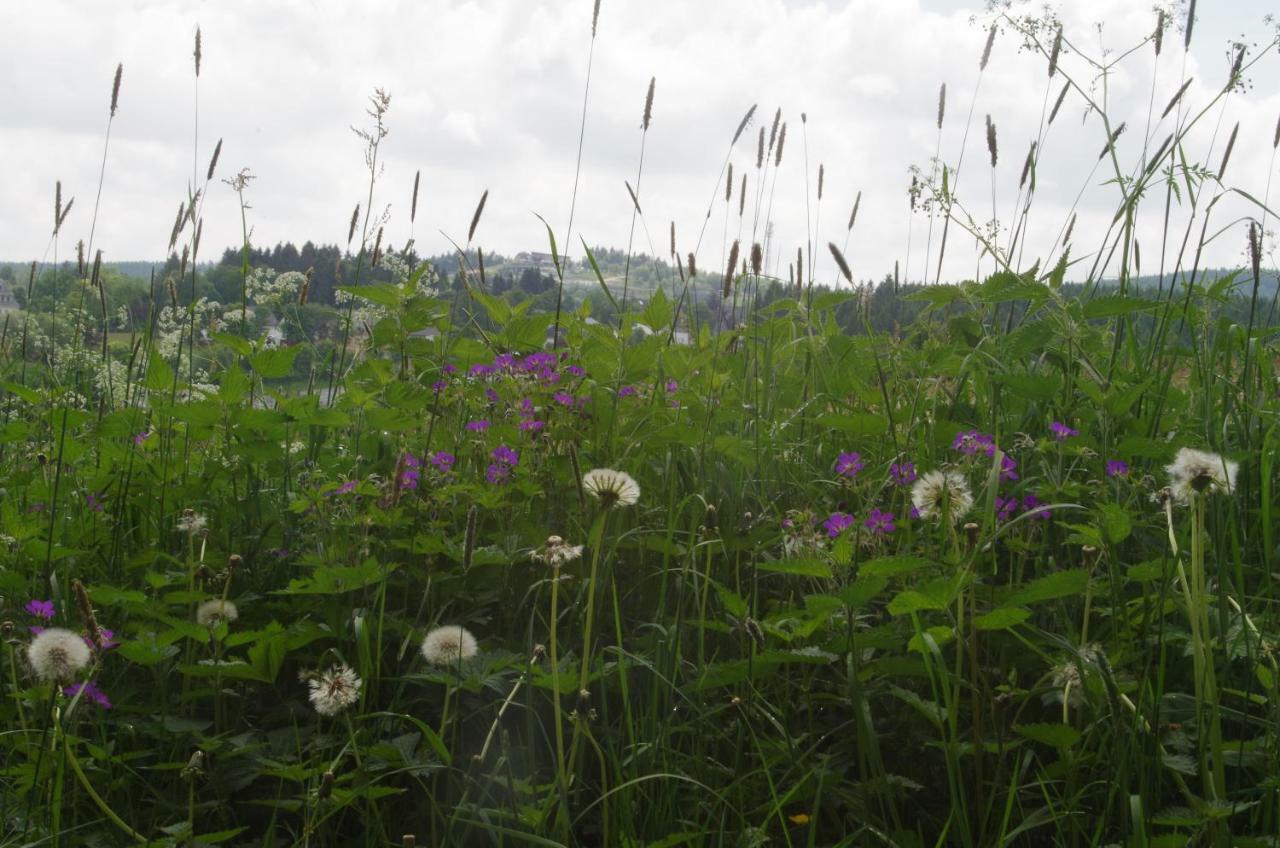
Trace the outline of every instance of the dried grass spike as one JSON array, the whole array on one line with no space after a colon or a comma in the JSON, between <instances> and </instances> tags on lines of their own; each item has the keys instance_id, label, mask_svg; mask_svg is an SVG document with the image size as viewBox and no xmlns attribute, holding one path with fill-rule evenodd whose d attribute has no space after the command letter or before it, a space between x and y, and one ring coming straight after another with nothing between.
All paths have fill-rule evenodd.
<instances>
[{"instance_id":1,"label":"dried grass spike","mask_svg":"<svg viewBox=\"0 0 1280 848\"><path fill-rule=\"evenodd\" d=\"M193 51L195 75L198 78L200 74L202 59L202 35L200 27L197 25L194 41L194 51Z\"/></svg>"},{"instance_id":2,"label":"dried grass spike","mask_svg":"<svg viewBox=\"0 0 1280 848\"><path fill-rule=\"evenodd\" d=\"M946 84L945 82L940 85L938 100L936 123L937 129L941 130L944 120L946 105Z\"/></svg>"},{"instance_id":3,"label":"dried grass spike","mask_svg":"<svg viewBox=\"0 0 1280 848\"><path fill-rule=\"evenodd\" d=\"M851 284L853 283L851 271L847 262L841 251L833 242L828 242L829 249L843 277Z\"/></svg>"},{"instance_id":4,"label":"dried grass spike","mask_svg":"<svg viewBox=\"0 0 1280 848\"><path fill-rule=\"evenodd\" d=\"M754 103L749 109L741 120L736 130L731 142L731 147L738 141L753 117L758 105Z\"/></svg>"},{"instance_id":5,"label":"dried grass spike","mask_svg":"<svg viewBox=\"0 0 1280 848\"><path fill-rule=\"evenodd\" d=\"M1176 106L1195 78L1188 78L1167 104L1161 116L1162 119L1167 116L1172 109Z\"/></svg>"},{"instance_id":6,"label":"dried grass spike","mask_svg":"<svg viewBox=\"0 0 1280 848\"><path fill-rule=\"evenodd\" d=\"M415 222L416 216L416 208L419 194L420 174L420 170L415 172L411 203L411 224Z\"/></svg>"},{"instance_id":7,"label":"dried grass spike","mask_svg":"<svg viewBox=\"0 0 1280 848\"><path fill-rule=\"evenodd\" d=\"M592 19L592 39L596 37L597 28L601 4L601 0L595 0L594 5Z\"/></svg>"},{"instance_id":8,"label":"dried grass spike","mask_svg":"<svg viewBox=\"0 0 1280 848\"><path fill-rule=\"evenodd\" d=\"M824 179L824 164L820 163L818 174L817 193L817 200L820 201L823 195Z\"/></svg>"},{"instance_id":9,"label":"dried grass spike","mask_svg":"<svg viewBox=\"0 0 1280 848\"><path fill-rule=\"evenodd\" d=\"M781 108L777 107L770 131L769 144L769 151L772 152L775 146L781 119Z\"/></svg>"},{"instance_id":10,"label":"dried grass spike","mask_svg":"<svg viewBox=\"0 0 1280 848\"><path fill-rule=\"evenodd\" d=\"M750 256L750 261L752 274L758 277L761 270L763 257L762 246L757 242L752 245Z\"/></svg>"},{"instance_id":11,"label":"dried grass spike","mask_svg":"<svg viewBox=\"0 0 1280 848\"><path fill-rule=\"evenodd\" d=\"M358 202L350 218L350 220L347 244L349 246L353 238L358 221L360 209L360 205Z\"/></svg>"},{"instance_id":12,"label":"dried grass spike","mask_svg":"<svg viewBox=\"0 0 1280 848\"><path fill-rule=\"evenodd\" d=\"M765 154L765 133L764 128L762 125L759 129L758 138L758 145L756 165L758 171L763 165Z\"/></svg>"},{"instance_id":13,"label":"dried grass spike","mask_svg":"<svg viewBox=\"0 0 1280 848\"><path fill-rule=\"evenodd\" d=\"M1158 58L1161 54L1164 31L1166 27L1166 12L1162 9L1158 9L1157 22L1155 31L1153 35L1155 54Z\"/></svg>"},{"instance_id":14,"label":"dried grass spike","mask_svg":"<svg viewBox=\"0 0 1280 848\"><path fill-rule=\"evenodd\" d=\"M728 165L727 175L725 183L725 200L726 204L730 202L732 197L732 189L734 184L733 173L733 165L731 161ZM1277 132L1280 133L1280 122L1277 123Z\"/></svg>"},{"instance_id":15,"label":"dried grass spike","mask_svg":"<svg viewBox=\"0 0 1280 848\"><path fill-rule=\"evenodd\" d=\"M1048 75L1051 80L1055 76L1061 49L1063 34L1063 28L1060 22L1057 27L1049 62Z\"/></svg>"},{"instance_id":16,"label":"dried grass spike","mask_svg":"<svg viewBox=\"0 0 1280 848\"><path fill-rule=\"evenodd\" d=\"M211 180L216 168L220 155L223 143L223 141L220 137L216 145L207 170L206 182Z\"/></svg>"},{"instance_id":17,"label":"dried grass spike","mask_svg":"<svg viewBox=\"0 0 1280 848\"><path fill-rule=\"evenodd\" d=\"M690 279L694 278L697 274L697 269L695 255L693 252L689 252L687 256L687 274Z\"/></svg>"},{"instance_id":18,"label":"dried grass spike","mask_svg":"<svg viewBox=\"0 0 1280 848\"><path fill-rule=\"evenodd\" d=\"M1184 49L1189 49L1189 45L1192 37L1195 20L1196 6L1196 0L1190 0L1187 16L1186 23L1184 45Z\"/></svg>"},{"instance_id":19,"label":"dried grass spike","mask_svg":"<svg viewBox=\"0 0 1280 848\"><path fill-rule=\"evenodd\" d=\"M110 116L114 117L117 113L123 66L120 62L116 70L113 81L110 108Z\"/></svg>"},{"instance_id":20,"label":"dried grass spike","mask_svg":"<svg viewBox=\"0 0 1280 848\"><path fill-rule=\"evenodd\" d=\"M650 126L652 113L652 109L655 91L656 81L656 76L652 77L648 87L645 102L642 121L642 129L647 132Z\"/></svg>"},{"instance_id":21,"label":"dried grass spike","mask_svg":"<svg viewBox=\"0 0 1280 848\"><path fill-rule=\"evenodd\" d=\"M993 23L989 30L988 36L984 48L980 61L980 71L984 71L989 61L997 31L996 23Z\"/></svg>"},{"instance_id":22,"label":"dried grass spike","mask_svg":"<svg viewBox=\"0 0 1280 848\"><path fill-rule=\"evenodd\" d=\"M487 188L483 193L474 213L468 232L468 243L470 243L479 224L487 199L489 192Z\"/></svg>"},{"instance_id":23,"label":"dried grass spike","mask_svg":"<svg viewBox=\"0 0 1280 848\"><path fill-rule=\"evenodd\" d=\"M1236 142L1240 125L1238 121L1234 126L1229 138L1217 175L1217 180L1221 182L1233 151L1234 146Z\"/></svg>"},{"instance_id":24,"label":"dried grass spike","mask_svg":"<svg viewBox=\"0 0 1280 848\"><path fill-rule=\"evenodd\" d=\"M986 134L987 146L990 157L990 163L992 168L996 167L998 159L998 150L996 128L989 113L986 116Z\"/></svg>"},{"instance_id":25,"label":"dried grass spike","mask_svg":"<svg viewBox=\"0 0 1280 848\"><path fill-rule=\"evenodd\" d=\"M787 130L787 124L784 122L781 126L778 139L775 158L775 168L780 166L784 148Z\"/></svg>"},{"instance_id":26,"label":"dried grass spike","mask_svg":"<svg viewBox=\"0 0 1280 848\"><path fill-rule=\"evenodd\" d=\"M858 191L856 195L854 204L852 209L847 228L847 231L851 231L855 224L860 204L861 195L861 191Z\"/></svg>"},{"instance_id":27,"label":"dried grass spike","mask_svg":"<svg viewBox=\"0 0 1280 848\"><path fill-rule=\"evenodd\" d=\"M1063 103L1071 85L1069 80L1063 86L1058 96L1052 109L1047 124L1051 125L1056 117Z\"/></svg>"},{"instance_id":28,"label":"dried grass spike","mask_svg":"<svg viewBox=\"0 0 1280 848\"><path fill-rule=\"evenodd\" d=\"M737 239L732 244L730 251L723 283L723 290L722 297L726 298L729 296L736 269L740 247Z\"/></svg>"}]
</instances>

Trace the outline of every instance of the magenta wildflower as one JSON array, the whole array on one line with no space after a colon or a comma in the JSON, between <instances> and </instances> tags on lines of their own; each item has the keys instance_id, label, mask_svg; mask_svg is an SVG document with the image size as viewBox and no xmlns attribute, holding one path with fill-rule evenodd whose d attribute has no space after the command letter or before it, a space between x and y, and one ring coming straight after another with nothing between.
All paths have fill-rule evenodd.
<instances>
[{"instance_id":1,"label":"magenta wildflower","mask_svg":"<svg viewBox=\"0 0 1280 848\"><path fill-rule=\"evenodd\" d=\"M842 512L834 512L823 524L829 538L837 538L842 532L853 524L855 520L852 515Z\"/></svg>"},{"instance_id":2,"label":"magenta wildflower","mask_svg":"<svg viewBox=\"0 0 1280 848\"><path fill-rule=\"evenodd\" d=\"M1019 506L1019 501L1017 497L1002 498L998 495L995 499L996 514L999 521L1008 521L1016 512Z\"/></svg>"},{"instance_id":3,"label":"magenta wildflower","mask_svg":"<svg viewBox=\"0 0 1280 848\"><path fill-rule=\"evenodd\" d=\"M142 446L150 436L150 432L148 431L137 433L133 438L135 446Z\"/></svg>"},{"instance_id":4,"label":"magenta wildflower","mask_svg":"<svg viewBox=\"0 0 1280 848\"><path fill-rule=\"evenodd\" d=\"M114 640L114 631L109 629L100 627L99 632L102 638L102 650L109 650L117 647L119 643ZM83 636L84 643L92 650L96 650L97 646L89 636Z\"/></svg>"},{"instance_id":5,"label":"magenta wildflower","mask_svg":"<svg viewBox=\"0 0 1280 848\"><path fill-rule=\"evenodd\" d=\"M437 393L443 390L448 387L448 382L445 380L436 380L432 385L433 391Z\"/></svg>"},{"instance_id":6,"label":"magenta wildflower","mask_svg":"<svg viewBox=\"0 0 1280 848\"><path fill-rule=\"evenodd\" d=\"M877 508L873 508L870 513L868 518L863 521L864 525L876 535L885 535L894 532L896 529L894 514Z\"/></svg>"},{"instance_id":7,"label":"magenta wildflower","mask_svg":"<svg viewBox=\"0 0 1280 848\"><path fill-rule=\"evenodd\" d=\"M456 461L455 456L445 451L439 451L429 456L429 462L442 474L448 474L452 469Z\"/></svg>"},{"instance_id":8,"label":"magenta wildflower","mask_svg":"<svg viewBox=\"0 0 1280 848\"><path fill-rule=\"evenodd\" d=\"M536 419L526 418L517 425L517 429L521 431L528 432L536 431L541 429L545 426L545 422Z\"/></svg>"},{"instance_id":9,"label":"magenta wildflower","mask_svg":"<svg viewBox=\"0 0 1280 848\"><path fill-rule=\"evenodd\" d=\"M1023 500L1023 509L1028 512L1033 512L1032 518L1043 520L1048 520L1050 516L1051 511L1045 507L1035 494L1027 494Z\"/></svg>"},{"instance_id":10,"label":"magenta wildflower","mask_svg":"<svg viewBox=\"0 0 1280 848\"><path fill-rule=\"evenodd\" d=\"M845 477L853 479L864 466L859 453L855 452L839 453L835 466L835 474Z\"/></svg>"},{"instance_id":11,"label":"magenta wildflower","mask_svg":"<svg viewBox=\"0 0 1280 848\"><path fill-rule=\"evenodd\" d=\"M73 698L78 694L83 693L84 698L96 704L103 709L112 709L112 704L107 695L92 681L74 683L64 687L62 691L66 697Z\"/></svg>"},{"instance_id":12,"label":"magenta wildflower","mask_svg":"<svg viewBox=\"0 0 1280 848\"><path fill-rule=\"evenodd\" d=\"M1129 472L1129 465L1123 460L1108 460L1106 464L1105 472L1108 477L1112 477L1127 476Z\"/></svg>"},{"instance_id":13,"label":"magenta wildflower","mask_svg":"<svg viewBox=\"0 0 1280 848\"><path fill-rule=\"evenodd\" d=\"M575 399L573 395L565 392L557 392L553 394L553 399L558 403L565 406L571 406L575 404Z\"/></svg>"},{"instance_id":14,"label":"magenta wildflower","mask_svg":"<svg viewBox=\"0 0 1280 848\"><path fill-rule=\"evenodd\" d=\"M494 460L511 465L516 465L519 461L519 453L505 445L500 445L493 450L491 454Z\"/></svg>"},{"instance_id":15,"label":"magenta wildflower","mask_svg":"<svg viewBox=\"0 0 1280 848\"><path fill-rule=\"evenodd\" d=\"M490 421L482 419L467 422L465 428L467 431L481 433L487 430L490 426Z\"/></svg>"},{"instance_id":16,"label":"magenta wildflower","mask_svg":"<svg viewBox=\"0 0 1280 848\"><path fill-rule=\"evenodd\" d=\"M334 490L331 494L341 495L348 494L354 491L358 484L358 480L350 480L343 483Z\"/></svg>"},{"instance_id":17,"label":"magenta wildflower","mask_svg":"<svg viewBox=\"0 0 1280 848\"><path fill-rule=\"evenodd\" d=\"M966 455L972 456L982 453L989 457L994 455L995 445L993 437L975 429L965 432L957 433L953 441L952 448Z\"/></svg>"},{"instance_id":18,"label":"magenta wildflower","mask_svg":"<svg viewBox=\"0 0 1280 848\"><path fill-rule=\"evenodd\" d=\"M921 517L919 509L913 505L910 508L908 514L910 519L915 520L919 519Z\"/></svg>"},{"instance_id":19,"label":"magenta wildflower","mask_svg":"<svg viewBox=\"0 0 1280 848\"><path fill-rule=\"evenodd\" d=\"M1049 428L1055 440L1061 442L1071 437L1079 435L1079 431L1067 425L1057 421L1050 423Z\"/></svg>"},{"instance_id":20,"label":"magenta wildflower","mask_svg":"<svg viewBox=\"0 0 1280 848\"><path fill-rule=\"evenodd\" d=\"M669 393L673 393L677 391L679 387L679 385L677 381L673 379L669 379L666 383L666 391Z\"/></svg>"},{"instance_id":21,"label":"magenta wildflower","mask_svg":"<svg viewBox=\"0 0 1280 848\"><path fill-rule=\"evenodd\" d=\"M420 471L414 468L406 468L401 472L400 479L400 489L415 490L418 486L420 478Z\"/></svg>"},{"instance_id":22,"label":"magenta wildflower","mask_svg":"<svg viewBox=\"0 0 1280 848\"><path fill-rule=\"evenodd\" d=\"M486 388L485 394L490 403L495 404L500 403L501 399L500 395L492 388Z\"/></svg>"},{"instance_id":23,"label":"magenta wildflower","mask_svg":"<svg viewBox=\"0 0 1280 848\"><path fill-rule=\"evenodd\" d=\"M1016 470L1018 466L1016 461L1006 454L1001 458L1001 466L1000 479L1006 481L1016 481L1020 478Z\"/></svg>"},{"instance_id":24,"label":"magenta wildflower","mask_svg":"<svg viewBox=\"0 0 1280 848\"><path fill-rule=\"evenodd\" d=\"M636 386L628 385L620 388L618 392L618 398L633 396L637 394Z\"/></svg>"},{"instance_id":25,"label":"magenta wildflower","mask_svg":"<svg viewBox=\"0 0 1280 848\"><path fill-rule=\"evenodd\" d=\"M446 375L452 375L456 373L458 369L456 365L452 364L445 364L442 369L442 373Z\"/></svg>"},{"instance_id":26,"label":"magenta wildflower","mask_svg":"<svg viewBox=\"0 0 1280 848\"><path fill-rule=\"evenodd\" d=\"M917 473L913 463L909 462L897 463L892 464L889 471L890 479L895 485L902 486L906 486L912 484L917 478Z\"/></svg>"},{"instance_id":27,"label":"magenta wildflower","mask_svg":"<svg viewBox=\"0 0 1280 848\"><path fill-rule=\"evenodd\" d=\"M478 363L469 368L468 375L473 378L480 377L486 377L492 375L495 371L494 366Z\"/></svg>"},{"instance_id":28,"label":"magenta wildflower","mask_svg":"<svg viewBox=\"0 0 1280 848\"><path fill-rule=\"evenodd\" d=\"M54 605L52 600L43 600L33 599L26 604L24 608L28 613L36 617L48 620L52 620L55 614Z\"/></svg>"},{"instance_id":29,"label":"magenta wildflower","mask_svg":"<svg viewBox=\"0 0 1280 848\"><path fill-rule=\"evenodd\" d=\"M103 504L96 494L91 492L86 495L86 506L93 511L98 512L103 512Z\"/></svg>"},{"instance_id":30,"label":"magenta wildflower","mask_svg":"<svg viewBox=\"0 0 1280 848\"><path fill-rule=\"evenodd\" d=\"M585 376L585 370L576 365L571 365L566 367L566 372L572 376L577 377L581 377Z\"/></svg>"}]
</instances>

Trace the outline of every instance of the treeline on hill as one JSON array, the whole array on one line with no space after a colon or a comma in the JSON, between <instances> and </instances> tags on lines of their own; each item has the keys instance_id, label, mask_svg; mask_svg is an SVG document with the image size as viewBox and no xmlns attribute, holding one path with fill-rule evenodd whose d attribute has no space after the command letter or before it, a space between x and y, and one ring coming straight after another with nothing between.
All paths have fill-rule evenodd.
<instances>
[{"instance_id":1,"label":"treeline on hill","mask_svg":"<svg viewBox=\"0 0 1280 848\"><path fill-rule=\"evenodd\" d=\"M269 248L227 248L217 262L186 269L176 252L163 263L127 262L104 264L100 274L103 302L115 331L144 325L153 304L187 306L193 299L214 302L229 310L242 304L244 263L260 279L295 273L308 277L306 302L250 302L253 326L261 331L280 324L286 344L304 335L314 343L339 337L343 312L338 299L341 285L399 282L425 261L430 266L422 281L442 293L463 293L467 273L474 283L480 279L479 263L473 254L464 272L457 252L421 258L412 247L383 255L378 265L370 268L369 256L352 255L336 245L318 245L308 240L300 248L288 241ZM591 253L615 301L623 301L624 276L630 301L643 303L658 289L679 306L679 328L694 335L705 327L715 334L749 319L749 302L765 316L778 304L798 296L792 281L762 275L758 283L748 277L727 301L722 296L722 273L703 273L687 281L665 260L599 246ZM846 333L895 332L912 324L927 308L939 308L950 318L966 313L964 299L953 299L929 286L898 284L889 273L878 282L860 281L865 298L849 298L835 309L835 319ZM483 291L512 303L533 300L528 313L548 313L557 310L558 286L555 266L543 255L521 253L514 257L484 254ZM1256 293L1249 275L1226 269L1199 271L1194 281L1211 293L1219 308L1211 319L1270 327L1278 320L1279 279L1275 271L1264 272ZM30 274L30 266L0 263L0 280L7 284L21 307L38 316L53 316L59 307L83 306L82 270L70 261ZM566 284L561 309L578 310L585 302L593 320L616 323L617 311L588 263L563 263ZM1128 296L1176 306L1186 286L1167 277L1146 276L1130 279ZM1061 286L1063 296L1114 296L1115 281L1104 281L1087 293L1084 284L1066 283ZM1010 297L1002 319L1011 327L1017 324L1034 300ZM1160 310L1154 305L1134 315L1133 329L1140 340L1155 323ZM483 312L465 298L458 300L459 319L484 321ZM815 283L804 297L826 296L849 287Z\"/></svg>"}]
</instances>

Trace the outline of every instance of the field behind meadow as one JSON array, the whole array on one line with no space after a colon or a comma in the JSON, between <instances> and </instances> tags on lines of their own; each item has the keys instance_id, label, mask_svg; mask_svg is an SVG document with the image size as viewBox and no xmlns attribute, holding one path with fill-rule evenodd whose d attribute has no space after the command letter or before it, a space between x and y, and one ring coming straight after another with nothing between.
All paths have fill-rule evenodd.
<instances>
[{"instance_id":1,"label":"field behind meadow","mask_svg":"<svg viewBox=\"0 0 1280 848\"><path fill-rule=\"evenodd\" d=\"M963 204L953 150L913 176L909 203L932 226L914 261L931 268L942 250L970 252L981 279L919 287L857 284L845 255L859 207L796 256L787 278L766 274L761 243L771 208L747 201L728 165L735 151L759 198L786 142L778 120L751 107L731 136L712 206L743 234L694 252L672 243L657 290L640 302L586 250L589 300L563 298L563 246L547 226L556 309L492 288L482 250L485 199L468 211L454 276L391 246L369 201L354 213L330 333L301 321L313 275L252 268L250 174L222 175L217 152L180 208L168 245L181 259L151 278L147 314L115 320L92 235L66 267L32 264L24 304L52 272L73 273L75 283L49 309L5 312L0 354L0 846L833 845L1277 846L1280 832L1280 697L1276 462L1280 428L1269 184L1232 183L1233 132L1208 153L1190 141L1279 42L1240 48L1218 95L1206 102L1155 102L1148 116L1111 116L1093 84L1116 61L1140 62L1193 36L1163 12L1133 51L1094 60L1050 19L995 11L985 52L962 72L982 75L997 33L1026 47L1017 60L1047 77L1041 148L1065 100L1097 131L1099 183L1118 198L1112 225L1085 245L1072 217L1045 256L1023 257L1037 176L1054 165L1028 153L1013 219L992 227ZM238 302L217 304L197 295L203 196L221 178L240 194L245 225ZM378 154L395 112L379 90L363 129L370 201L381 189ZM991 121L975 120L965 173L978 186L998 147ZM1241 263L1224 275L1205 275L1200 252L1215 237L1239 241ZM1139 245L1134 230L1154 217L1166 241ZM1115 145L1126 123L1146 140L1121 158ZM1236 221L1213 216L1228 195L1252 211ZM815 256L835 263L837 286L812 279ZM60 184L54 206L55 241L67 214ZM876 313L909 306L906 324Z\"/></svg>"}]
</instances>

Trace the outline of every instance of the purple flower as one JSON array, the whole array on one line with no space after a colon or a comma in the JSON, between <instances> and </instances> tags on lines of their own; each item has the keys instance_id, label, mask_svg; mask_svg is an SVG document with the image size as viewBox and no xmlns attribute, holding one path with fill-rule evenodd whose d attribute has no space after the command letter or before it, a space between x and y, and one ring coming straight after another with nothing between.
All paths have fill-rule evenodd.
<instances>
[{"instance_id":1,"label":"purple flower","mask_svg":"<svg viewBox=\"0 0 1280 848\"><path fill-rule=\"evenodd\" d=\"M456 373L458 369L456 365L452 364L445 364L442 369L442 373L446 375L451 375Z\"/></svg>"},{"instance_id":2,"label":"purple flower","mask_svg":"<svg viewBox=\"0 0 1280 848\"><path fill-rule=\"evenodd\" d=\"M491 376L495 370L493 366L480 363L478 363L468 368L468 375L474 378Z\"/></svg>"},{"instance_id":3,"label":"purple flower","mask_svg":"<svg viewBox=\"0 0 1280 848\"><path fill-rule=\"evenodd\" d=\"M421 467L422 463L420 459L411 454L406 454L404 457L404 462L406 467L416 469Z\"/></svg>"},{"instance_id":4,"label":"purple flower","mask_svg":"<svg viewBox=\"0 0 1280 848\"><path fill-rule=\"evenodd\" d=\"M952 445L954 449L966 455L972 456L982 453L989 457L993 456L995 451L994 438L975 429L965 432L957 433Z\"/></svg>"},{"instance_id":5,"label":"purple flower","mask_svg":"<svg viewBox=\"0 0 1280 848\"><path fill-rule=\"evenodd\" d=\"M467 422L465 428L467 431L481 433L487 430L490 426L490 422L482 419Z\"/></svg>"},{"instance_id":6,"label":"purple flower","mask_svg":"<svg viewBox=\"0 0 1280 848\"><path fill-rule=\"evenodd\" d=\"M495 461L511 465L517 465L519 461L519 453L505 445L501 445L492 450L492 456Z\"/></svg>"},{"instance_id":7,"label":"purple flower","mask_svg":"<svg viewBox=\"0 0 1280 848\"><path fill-rule=\"evenodd\" d=\"M96 512L103 512L103 505L99 498L93 493L88 493L86 496L86 506Z\"/></svg>"},{"instance_id":8,"label":"purple flower","mask_svg":"<svg viewBox=\"0 0 1280 848\"><path fill-rule=\"evenodd\" d=\"M828 537L835 538L839 536L842 532L853 524L855 520L852 515L842 512L835 512L823 523L823 527L827 530Z\"/></svg>"},{"instance_id":9,"label":"purple flower","mask_svg":"<svg viewBox=\"0 0 1280 848\"><path fill-rule=\"evenodd\" d=\"M536 419L526 418L517 425L517 429L521 431L530 432L540 430L545 426L545 422Z\"/></svg>"},{"instance_id":10,"label":"purple flower","mask_svg":"<svg viewBox=\"0 0 1280 848\"><path fill-rule=\"evenodd\" d=\"M495 358L494 363L494 367L497 368L508 369L514 367L515 363L515 357L510 354L502 354Z\"/></svg>"},{"instance_id":11,"label":"purple flower","mask_svg":"<svg viewBox=\"0 0 1280 848\"><path fill-rule=\"evenodd\" d=\"M576 365L570 365L564 370L572 376L577 377L583 377L585 373L584 369Z\"/></svg>"},{"instance_id":12,"label":"purple flower","mask_svg":"<svg viewBox=\"0 0 1280 848\"><path fill-rule=\"evenodd\" d=\"M144 431L135 435L133 439L135 446L142 446L146 440L150 437L150 431Z\"/></svg>"},{"instance_id":13,"label":"purple flower","mask_svg":"<svg viewBox=\"0 0 1280 848\"><path fill-rule=\"evenodd\" d=\"M437 393L443 390L448 387L448 382L445 380L438 380L432 383L432 387L433 391Z\"/></svg>"},{"instance_id":14,"label":"purple flower","mask_svg":"<svg viewBox=\"0 0 1280 848\"><path fill-rule=\"evenodd\" d=\"M1105 472L1108 477L1112 477L1127 476L1129 472L1129 465L1123 460L1108 460L1106 463Z\"/></svg>"},{"instance_id":15,"label":"purple flower","mask_svg":"<svg viewBox=\"0 0 1280 848\"><path fill-rule=\"evenodd\" d=\"M82 693L84 698L95 703L102 709L112 709L112 703L104 692L92 681L74 683L63 688L63 694L70 699Z\"/></svg>"},{"instance_id":16,"label":"purple flower","mask_svg":"<svg viewBox=\"0 0 1280 848\"><path fill-rule=\"evenodd\" d=\"M995 503L998 521L1008 521L1016 512L1019 505L1019 501L1017 497L1003 498L996 496Z\"/></svg>"},{"instance_id":17,"label":"purple flower","mask_svg":"<svg viewBox=\"0 0 1280 848\"><path fill-rule=\"evenodd\" d=\"M910 519L915 520L921 518L919 509L913 505L909 510L908 514Z\"/></svg>"},{"instance_id":18,"label":"purple flower","mask_svg":"<svg viewBox=\"0 0 1280 848\"><path fill-rule=\"evenodd\" d=\"M669 393L673 393L677 391L679 387L678 382L673 379L669 379L666 383L666 391Z\"/></svg>"},{"instance_id":19,"label":"purple flower","mask_svg":"<svg viewBox=\"0 0 1280 848\"><path fill-rule=\"evenodd\" d=\"M1003 455L1001 461L1001 466L1000 479L1006 481L1016 481L1020 478L1017 472L1017 462L1007 455Z\"/></svg>"},{"instance_id":20,"label":"purple flower","mask_svg":"<svg viewBox=\"0 0 1280 848\"><path fill-rule=\"evenodd\" d=\"M28 514L36 513L40 513L44 511L46 507L46 504L42 502L38 502L30 505L26 510Z\"/></svg>"},{"instance_id":21,"label":"purple flower","mask_svg":"<svg viewBox=\"0 0 1280 848\"><path fill-rule=\"evenodd\" d=\"M334 490L331 494L341 495L348 494L354 491L358 485L358 481L354 480L350 480L343 483Z\"/></svg>"},{"instance_id":22,"label":"purple flower","mask_svg":"<svg viewBox=\"0 0 1280 848\"><path fill-rule=\"evenodd\" d=\"M558 403L565 406L570 406L574 405L575 399L573 395L565 392L555 392L552 398Z\"/></svg>"},{"instance_id":23,"label":"purple flower","mask_svg":"<svg viewBox=\"0 0 1280 848\"><path fill-rule=\"evenodd\" d=\"M895 518L894 514L877 508L873 508L870 513L868 518L863 522L865 527L872 531L874 535L885 535L893 532L897 529L894 523Z\"/></svg>"},{"instance_id":24,"label":"purple flower","mask_svg":"<svg viewBox=\"0 0 1280 848\"><path fill-rule=\"evenodd\" d=\"M523 398L519 408L519 414L523 417L531 417L535 414L536 410L532 400L528 398Z\"/></svg>"},{"instance_id":25,"label":"purple flower","mask_svg":"<svg viewBox=\"0 0 1280 848\"><path fill-rule=\"evenodd\" d=\"M786 530L791 530L794 526L794 521L790 518L784 518L781 524L782 528Z\"/></svg>"},{"instance_id":26,"label":"purple flower","mask_svg":"<svg viewBox=\"0 0 1280 848\"><path fill-rule=\"evenodd\" d=\"M439 451L429 456L429 462L442 474L446 474L450 473L456 461L455 456L447 452Z\"/></svg>"},{"instance_id":27,"label":"purple flower","mask_svg":"<svg viewBox=\"0 0 1280 848\"><path fill-rule=\"evenodd\" d=\"M913 462L904 462L902 463L895 463L890 466L890 479L895 485L902 486L907 486L914 482L918 476L915 468Z\"/></svg>"},{"instance_id":28,"label":"purple flower","mask_svg":"<svg viewBox=\"0 0 1280 848\"><path fill-rule=\"evenodd\" d=\"M853 479L863 467L863 462L861 461L860 454L856 452L839 453L835 466L835 474L845 477Z\"/></svg>"},{"instance_id":29,"label":"purple flower","mask_svg":"<svg viewBox=\"0 0 1280 848\"><path fill-rule=\"evenodd\" d=\"M400 486L402 489L415 490L418 486L420 478L420 471L413 468L406 468L401 472L400 481Z\"/></svg>"},{"instance_id":30,"label":"purple flower","mask_svg":"<svg viewBox=\"0 0 1280 848\"><path fill-rule=\"evenodd\" d=\"M1055 421L1050 423L1049 428L1055 440L1061 442L1071 437L1079 435L1079 431L1067 425L1060 422Z\"/></svg>"},{"instance_id":31,"label":"purple flower","mask_svg":"<svg viewBox=\"0 0 1280 848\"><path fill-rule=\"evenodd\" d=\"M53 600L31 600L25 606L25 611L36 617L48 620L52 620L55 614Z\"/></svg>"},{"instance_id":32,"label":"purple flower","mask_svg":"<svg viewBox=\"0 0 1280 848\"><path fill-rule=\"evenodd\" d=\"M493 388L486 388L485 394L490 403L497 404L502 400L500 396Z\"/></svg>"},{"instance_id":33,"label":"purple flower","mask_svg":"<svg viewBox=\"0 0 1280 848\"><path fill-rule=\"evenodd\" d=\"M105 651L117 647L119 643L114 640L114 631L106 628L99 628L99 632L102 638L103 645L102 648ZM93 641L89 636L84 636L83 639L86 645L92 650L96 650L96 646Z\"/></svg>"},{"instance_id":34,"label":"purple flower","mask_svg":"<svg viewBox=\"0 0 1280 848\"><path fill-rule=\"evenodd\" d=\"M1037 519L1046 520L1050 517L1051 510L1042 508L1042 503L1035 494L1027 494L1023 500L1023 507L1025 511L1030 512L1038 509L1040 510L1030 517Z\"/></svg>"},{"instance_id":35,"label":"purple flower","mask_svg":"<svg viewBox=\"0 0 1280 848\"><path fill-rule=\"evenodd\" d=\"M628 385L620 388L618 392L618 398L633 396L637 394L636 386Z\"/></svg>"}]
</instances>

